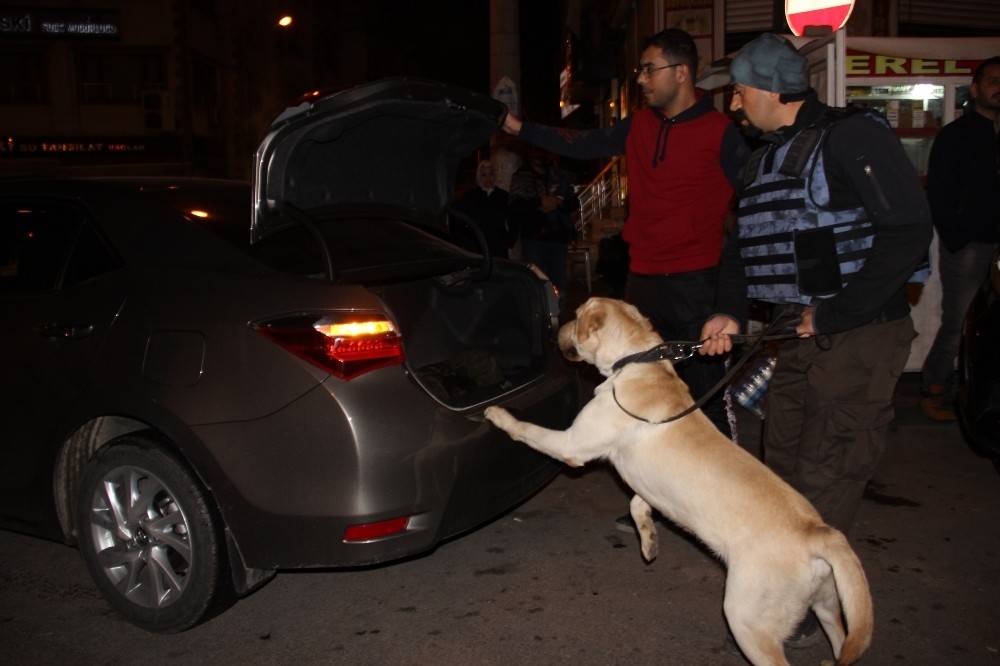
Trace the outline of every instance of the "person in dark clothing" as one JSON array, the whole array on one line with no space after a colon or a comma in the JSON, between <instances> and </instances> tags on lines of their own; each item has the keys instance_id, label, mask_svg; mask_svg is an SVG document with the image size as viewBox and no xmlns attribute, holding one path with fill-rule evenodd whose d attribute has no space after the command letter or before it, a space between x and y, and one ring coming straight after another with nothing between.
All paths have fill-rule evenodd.
<instances>
[{"instance_id":1,"label":"person in dark clothing","mask_svg":"<svg viewBox=\"0 0 1000 666\"><path fill-rule=\"evenodd\" d=\"M521 241L522 259L538 266L561 292L565 287L568 246L575 234L572 214L578 203L566 175L540 157L531 157L514 173L511 183L511 218L517 223Z\"/></svg>"},{"instance_id":2,"label":"person in dark clothing","mask_svg":"<svg viewBox=\"0 0 1000 666\"><path fill-rule=\"evenodd\" d=\"M939 236L939 272L942 288L942 308L940 326L923 366L922 379L924 395L920 405L924 414L933 420L955 420L953 405L953 377L964 315L979 286L986 277L1000 237L1000 76L1000 55L981 62L975 71L970 89L970 100L963 115L942 129L933 143L928 168L928 195L934 224Z\"/></svg>"},{"instance_id":3,"label":"person in dark clothing","mask_svg":"<svg viewBox=\"0 0 1000 666\"><path fill-rule=\"evenodd\" d=\"M509 252L514 243L515 235L509 217L509 197L507 192L497 186L495 172L492 162L484 159L478 163L476 174L476 186L468 191L457 203L457 207L478 222L492 257L509 258ZM476 246L475 238L468 238L468 233L458 229L454 234L462 246L476 252L481 252L481 248Z\"/></svg>"},{"instance_id":4,"label":"person in dark clothing","mask_svg":"<svg viewBox=\"0 0 1000 666\"><path fill-rule=\"evenodd\" d=\"M730 65L735 84L732 107L743 110L751 124L764 132L764 144L749 160L737 209L737 237L726 245L720 271L719 314L704 324L702 354L718 355L731 349L729 334L738 333L751 298L790 310L802 319L795 330L799 337L781 343L766 401L765 464L812 502L827 523L847 533L885 447L886 431L893 416L892 397L915 335L904 287L925 258L932 233L930 212L917 175L895 134L881 116L826 107L809 87L808 62L784 38L766 33L743 48ZM810 612L789 646L802 647L819 640L818 624Z\"/></svg>"},{"instance_id":5,"label":"person in dark clothing","mask_svg":"<svg viewBox=\"0 0 1000 666\"><path fill-rule=\"evenodd\" d=\"M629 273L625 289L625 300L637 306L666 340L695 340L705 320L712 314L723 238L723 224L748 151L738 129L712 106L712 97L694 87L698 52L689 34L670 28L646 39L635 74L647 104L610 128L586 131L569 131L526 122L508 114L504 130L546 150L575 159L596 159L625 154L629 180L629 214L622 233L629 247ZM678 364L678 371L696 399L706 393L725 374L722 360L701 357ZM728 436L733 435L721 391L703 407L715 425Z\"/></svg>"}]
</instances>

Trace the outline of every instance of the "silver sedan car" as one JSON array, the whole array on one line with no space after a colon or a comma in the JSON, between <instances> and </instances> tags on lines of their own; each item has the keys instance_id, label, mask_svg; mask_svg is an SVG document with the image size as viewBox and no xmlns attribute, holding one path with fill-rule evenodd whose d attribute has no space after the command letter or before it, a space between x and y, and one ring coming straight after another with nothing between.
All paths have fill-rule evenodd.
<instances>
[{"instance_id":1,"label":"silver sedan car","mask_svg":"<svg viewBox=\"0 0 1000 666\"><path fill-rule=\"evenodd\" d=\"M540 489L559 470L553 462L508 438L481 418L484 407L498 403L534 422L565 428L578 408L577 384L553 345L556 310L552 286L528 267L459 248L448 239L449 225L476 223L450 208L458 161L488 141L503 117L503 106L488 98L426 81L397 80L372 84L305 103L278 118L258 151L254 183L191 179L8 180L0 182L0 270L3 464L0 468L0 525L78 545L98 587L113 607L135 624L154 631L181 631L268 580L278 568L365 566L421 553L502 513Z\"/></svg>"}]
</instances>

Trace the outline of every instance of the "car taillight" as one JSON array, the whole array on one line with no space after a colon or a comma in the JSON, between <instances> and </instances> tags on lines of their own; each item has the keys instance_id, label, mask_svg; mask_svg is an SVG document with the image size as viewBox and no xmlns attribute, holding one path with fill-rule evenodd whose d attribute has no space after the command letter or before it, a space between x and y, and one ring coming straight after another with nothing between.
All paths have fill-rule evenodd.
<instances>
[{"instance_id":1,"label":"car taillight","mask_svg":"<svg viewBox=\"0 0 1000 666\"><path fill-rule=\"evenodd\" d=\"M402 339L392 322L381 315L370 313L340 313L317 315L297 315L253 323L253 328L292 353L343 379L351 379L375 369L402 363L405 357L402 346Z\"/></svg>"},{"instance_id":2,"label":"car taillight","mask_svg":"<svg viewBox=\"0 0 1000 666\"><path fill-rule=\"evenodd\" d=\"M404 516L388 520L371 523L357 524L347 527L344 533L343 540L346 542L364 542L388 536L405 531L409 522L409 517Z\"/></svg>"}]
</instances>

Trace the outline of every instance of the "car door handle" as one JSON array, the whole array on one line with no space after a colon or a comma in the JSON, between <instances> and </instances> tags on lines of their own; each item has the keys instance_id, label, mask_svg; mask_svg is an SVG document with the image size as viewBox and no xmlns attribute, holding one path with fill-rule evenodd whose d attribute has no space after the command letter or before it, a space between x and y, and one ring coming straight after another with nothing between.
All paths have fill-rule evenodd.
<instances>
[{"instance_id":1,"label":"car door handle","mask_svg":"<svg viewBox=\"0 0 1000 666\"><path fill-rule=\"evenodd\" d=\"M87 337L93 333L95 329L94 324L46 323L35 326L33 330L41 336L51 340L75 340Z\"/></svg>"}]
</instances>

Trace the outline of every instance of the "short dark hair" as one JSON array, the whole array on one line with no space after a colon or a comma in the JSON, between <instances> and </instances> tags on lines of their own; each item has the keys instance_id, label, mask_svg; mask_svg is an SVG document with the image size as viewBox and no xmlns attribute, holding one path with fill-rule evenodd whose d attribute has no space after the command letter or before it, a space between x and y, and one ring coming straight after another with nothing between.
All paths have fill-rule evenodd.
<instances>
[{"instance_id":1,"label":"short dark hair","mask_svg":"<svg viewBox=\"0 0 1000 666\"><path fill-rule=\"evenodd\" d=\"M674 63L679 63L688 65L692 79L697 75L698 56L697 48L690 34L682 30L674 28L668 28L645 39L640 50L644 51L651 47L657 47Z\"/></svg>"},{"instance_id":2,"label":"short dark hair","mask_svg":"<svg viewBox=\"0 0 1000 666\"><path fill-rule=\"evenodd\" d=\"M973 74L972 82L978 85L985 74L985 71L988 67L993 66L1000 65L1000 56L994 56L985 60L978 65Z\"/></svg>"}]
</instances>

